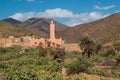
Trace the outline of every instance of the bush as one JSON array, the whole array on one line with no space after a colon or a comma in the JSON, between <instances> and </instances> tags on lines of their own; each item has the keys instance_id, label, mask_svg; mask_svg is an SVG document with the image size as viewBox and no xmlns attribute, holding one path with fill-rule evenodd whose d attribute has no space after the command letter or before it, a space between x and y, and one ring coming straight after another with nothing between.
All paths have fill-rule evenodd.
<instances>
[{"instance_id":1,"label":"bush","mask_svg":"<svg viewBox=\"0 0 120 80\"><path fill-rule=\"evenodd\" d=\"M20 70L14 70L14 68L8 68L10 69L6 70L6 76L8 80L38 80L37 74L33 71L29 69L29 70L26 68L24 68Z\"/></svg>"},{"instance_id":2,"label":"bush","mask_svg":"<svg viewBox=\"0 0 120 80\"><path fill-rule=\"evenodd\" d=\"M116 53L114 49L112 48L108 48L105 54L106 57L113 57Z\"/></svg>"},{"instance_id":3,"label":"bush","mask_svg":"<svg viewBox=\"0 0 120 80\"><path fill-rule=\"evenodd\" d=\"M87 73L92 74L104 76L109 77L111 77L111 75L110 71L102 69L89 68L88 67Z\"/></svg>"},{"instance_id":4,"label":"bush","mask_svg":"<svg viewBox=\"0 0 120 80\"><path fill-rule=\"evenodd\" d=\"M50 59L59 60L61 60L59 61L64 60L65 53L64 49L57 49L49 48L45 48L39 47L39 56L48 57Z\"/></svg>"},{"instance_id":5,"label":"bush","mask_svg":"<svg viewBox=\"0 0 120 80\"><path fill-rule=\"evenodd\" d=\"M111 72L113 77L118 78L120 79L120 72L117 72L113 71Z\"/></svg>"},{"instance_id":6,"label":"bush","mask_svg":"<svg viewBox=\"0 0 120 80\"><path fill-rule=\"evenodd\" d=\"M0 64L0 69L4 69L8 67L9 66L3 65L5 64Z\"/></svg>"},{"instance_id":7,"label":"bush","mask_svg":"<svg viewBox=\"0 0 120 80\"><path fill-rule=\"evenodd\" d=\"M120 42L116 42L118 43L113 44L114 49L118 52L120 51Z\"/></svg>"},{"instance_id":8,"label":"bush","mask_svg":"<svg viewBox=\"0 0 120 80\"><path fill-rule=\"evenodd\" d=\"M98 69L92 68L88 68L87 73L92 74L99 75L107 77L111 77L118 78L120 79L120 72L112 71L104 69Z\"/></svg>"},{"instance_id":9,"label":"bush","mask_svg":"<svg viewBox=\"0 0 120 80\"><path fill-rule=\"evenodd\" d=\"M107 66L115 66L116 64L116 60L108 58L102 63L102 65Z\"/></svg>"},{"instance_id":10,"label":"bush","mask_svg":"<svg viewBox=\"0 0 120 80\"><path fill-rule=\"evenodd\" d=\"M0 53L5 53L6 51L6 49L1 47L0 48Z\"/></svg>"},{"instance_id":11,"label":"bush","mask_svg":"<svg viewBox=\"0 0 120 80\"><path fill-rule=\"evenodd\" d=\"M46 50L42 47L37 48L39 49L39 56L44 56L45 58L46 54Z\"/></svg>"},{"instance_id":12,"label":"bush","mask_svg":"<svg viewBox=\"0 0 120 80\"><path fill-rule=\"evenodd\" d=\"M7 52L21 52L19 51L23 48L20 46L12 46L14 47L9 47L5 48Z\"/></svg>"},{"instance_id":13,"label":"bush","mask_svg":"<svg viewBox=\"0 0 120 80\"><path fill-rule=\"evenodd\" d=\"M37 59L36 65L44 65L48 64L49 59L45 57L41 57L38 61Z\"/></svg>"},{"instance_id":14,"label":"bush","mask_svg":"<svg viewBox=\"0 0 120 80\"><path fill-rule=\"evenodd\" d=\"M50 65L45 65L45 70L50 72L51 73L56 72L60 72L62 67L63 66L56 61L52 61Z\"/></svg>"},{"instance_id":15,"label":"bush","mask_svg":"<svg viewBox=\"0 0 120 80\"><path fill-rule=\"evenodd\" d=\"M120 64L120 54L118 54L118 56L117 54L115 58L117 62L116 61L116 65Z\"/></svg>"},{"instance_id":16,"label":"bush","mask_svg":"<svg viewBox=\"0 0 120 80\"><path fill-rule=\"evenodd\" d=\"M102 76L109 77L119 78L120 80L120 72L113 71L105 69L98 69L92 68L88 68L87 73L89 74L93 74Z\"/></svg>"},{"instance_id":17,"label":"bush","mask_svg":"<svg viewBox=\"0 0 120 80\"><path fill-rule=\"evenodd\" d=\"M79 60L73 61L67 66L68 70L68 74L73 74L77 73L84 72L90 67L91 67L91 63L86 59L84 59L80 61Z\"/></svg>"},{"instance_id":18,"label":"bush","mask_svg":"<svg viewBox=\"0 0 120 80\"><path fill-rule=\"evenodd\" d=\"M57 60L64 60L65 53L64 49L56 49L55 53L54 54L53 58Z\"/></svg>"},{"instance_id":19,"label":"bush","mask_svg":"<svg viewBox=\"0 0 120 80\"><path fill-rule=\"evenodd\" d=\"M104 61L105 57L104 57L99 54L95 54L91 57L91 61L95 62L100 63Z\"/></svg>"}]
</instances>

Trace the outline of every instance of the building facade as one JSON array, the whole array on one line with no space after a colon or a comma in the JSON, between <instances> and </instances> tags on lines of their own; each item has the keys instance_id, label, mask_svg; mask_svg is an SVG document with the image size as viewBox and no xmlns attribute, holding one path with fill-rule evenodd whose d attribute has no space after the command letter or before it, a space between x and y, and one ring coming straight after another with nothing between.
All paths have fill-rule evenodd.
<instances>
[{"instance_id":1,"label":"building facade","mask_svg":"<svg viewBox=\"0 0 120 80\"><path fill-rule=\"evenodd\" d=\"M62 48L63 46L63 41L60 37L60 39L56 39L55 36L55 23L54 25L53 21L51 21L50 28L50 38L49 39L43 38L39 39L29 36L25 36L17 38L13 37L15 36L10 36L7 38L5 38L1 37L0 40L0 47L5 47L18 46L31 47L35 47L39 46L46 47L58 48Z\"/></svg>"},{"instance_id":2,"label":"building facade","mask_svg":"<svg viewBox=\"0 0 120 80\"><path fill-rule=\"evenodd\" d=\"M53 21L51 21L50 26L50 38L48 39L43 38L39 39L34 39L30 40L30 46L34 46L35 47L39 46L46 47L58 48L62 48L63 46L63 42L62 38L56 39L55 36L55 25Z\"/></svg>"}]
</instances>

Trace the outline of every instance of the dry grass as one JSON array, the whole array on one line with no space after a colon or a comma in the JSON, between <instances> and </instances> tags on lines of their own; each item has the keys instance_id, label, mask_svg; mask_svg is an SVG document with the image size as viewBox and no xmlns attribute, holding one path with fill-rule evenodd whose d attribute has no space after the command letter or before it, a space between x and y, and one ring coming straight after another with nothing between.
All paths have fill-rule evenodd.
<instances>
[{"instance_id":1,"label":"dry grass","mask_svg":"<svg viewBox=\"0 0 120 80\"><path fill-rule=\"evenodd\" d=\"M20 36L31 35L31 33L24 30L9 23L2 21L0 21L0 34L4 36L5 37L12 36L19 37Z\"/></svg>"},{"instance_id":2,"label":"dry grass","mask_svg":"<svg viewBox=\"0 0 120 80\"><path fill-rule=\"evenodd\" d=\"M86 33L90 34L93 38L94 39L95 39L100 42L105 42L117 40L120 40L120 13L116 13L116 14L110 16L106 18L92 22L85 24L78 25L67 30L60 32L56 35L64 37L62 38L64 39L68 42L79 42L80 37L81 39L82 34Z\"/></svg>"}]
</instances>

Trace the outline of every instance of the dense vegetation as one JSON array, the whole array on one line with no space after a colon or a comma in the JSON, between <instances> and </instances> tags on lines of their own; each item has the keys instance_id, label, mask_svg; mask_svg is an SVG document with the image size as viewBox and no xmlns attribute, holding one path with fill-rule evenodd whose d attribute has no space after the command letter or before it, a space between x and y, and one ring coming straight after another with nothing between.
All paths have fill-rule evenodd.
<instances>
[{"instance_id":1,"label":"dense vegetation","mask_svg":"<svg viewBox=\"0 0 120 80\"><path fill-rule=\"evenodd\" d=\"M23 48L19 46L15 46L17 47L1 48L0 49L0 71L4 72L7 79L10 80L87 80L87 77L83 76L73 77L74 74L84 73L98 75L108 77L112 77L116 79L119 79L120 77L120 68L119 70L120 64L120 54L113 52L111 48L104 50L104 53L102 50L101 54L91 54L91 57L89 58L85 56L84 56L79 52L73 52L69 53L64 51L64 49L55 49L38 47L36 48ZM61 75L63 67L64 68L66 69L66 73L68 77L64 77L64 76L62 73ZM110 66L113 68L96 68L96 64L98 66ZM114 54L111 54L112 53Z\"/></svg>"}]
</instances>

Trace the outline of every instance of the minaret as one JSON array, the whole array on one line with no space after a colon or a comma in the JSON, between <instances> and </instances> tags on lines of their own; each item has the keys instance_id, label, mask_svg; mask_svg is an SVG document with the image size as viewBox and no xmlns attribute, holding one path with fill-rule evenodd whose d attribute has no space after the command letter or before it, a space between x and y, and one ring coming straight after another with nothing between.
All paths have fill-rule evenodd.
<instances>
[{"instance_id":1,"label":"minaret","mask_svg":"<svg viewBox=\"0 0 120 80\"><path fill-rule=\"evenodd\" d=\"M53 21L51 21L50 26L50 39L55 39L55 23L54 25Z\"/></svg>"}]
</instances>

